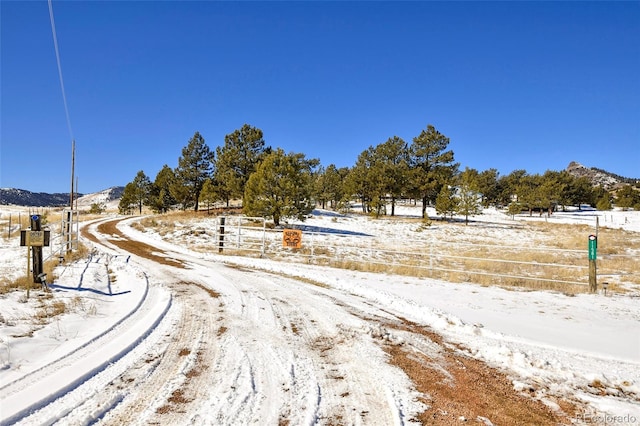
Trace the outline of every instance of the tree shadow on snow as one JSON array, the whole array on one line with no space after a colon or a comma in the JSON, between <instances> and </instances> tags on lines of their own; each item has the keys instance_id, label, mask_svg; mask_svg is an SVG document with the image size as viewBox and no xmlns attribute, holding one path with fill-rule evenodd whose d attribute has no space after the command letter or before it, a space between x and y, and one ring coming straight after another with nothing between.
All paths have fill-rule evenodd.
<instances>
[{"instance_id":1,"label":"tree shadow on snow","mask_svg":"<svg viewBox=\"0 0 640 426\"><path fill-rule=\"evenodd\" d=\"M323 210L319 209L315 209L311 212L313 216L317 216L338 217L348 217L343 214L333 211Z\"/></svg>"},{"instance_id":2,"label":"tree shadow on snow","mask_svg":"<svg viewBox=\"0 0 640 426\"><path fill-rule=\"evenodd\" d=\"M78 287L73 287L65 286L54 284L49 284L48 287L53 290L54 289L71 291L84 292L89 292L101 295L108 296L116 296L126 294L131 292L130 290L124 291L118 293L106 292L90 288Z\"/></svg>"},{"instance_id":3,"label":"tree shadow on snow","mask_svg":"<svg viewBox=\"0 0 640 426\"><path fill-rule=\"evenodd\" d=\"M288 224L279 226L282 228L295 229L305 232L323 234L329 234L339 236L353 236L372 237L373 235L360 232L345 230L341 229L329 228L302 224Z\"/></svg>"}]
</instances>

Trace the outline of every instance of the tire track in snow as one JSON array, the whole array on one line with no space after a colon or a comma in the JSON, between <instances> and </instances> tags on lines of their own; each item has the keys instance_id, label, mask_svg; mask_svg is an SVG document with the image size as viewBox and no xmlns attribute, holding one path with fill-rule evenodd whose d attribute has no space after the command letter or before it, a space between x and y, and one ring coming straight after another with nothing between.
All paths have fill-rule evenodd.
<instances>
[{"instance_id":1,"label":"tire track in snow","mask_svg":"<svg viewBox=\"0 0 640 426\"><path fill-rule=\"evenodd\" d=\"M50 363L0 388L0 403L3 407L3 419L1 425L15 423L48 406L80 386L121 358L135 347L154 330L171 306L171 298L159 289L149 289L148 284L139 302L130 312L106 330L81 346ZM37 387L44 387L50 390L44 399L33 401L29 397L31 390ZM96 353L102 354L99 358L92 356ZM24 401L31 401L25 405Z\"/></svg>"},{"instance_id":2,"label":"tire track in snow","mask_svg":"<svg viewBox=\"0 0 640 426\"><path fill-rule=\"evenodd\" d=\"M237 270L216 268L220 278L216 280L216 289L230 298L225 300L228 326L249 365L262 367L252 379L257 385L257 393L276 395L266 405L280 404L281 419L295 424L335 423L342 424L404 424L420 407L413 402L416 394L410 390L412 385L401 370L389 365L385 353L366 331L371 327L366 320L357 317L309 284L261 272L249 272L251 279L239 279ZM246 407L258 413L266 408ZM264 365L271 360L278 360L277 365ZM272 377L270 381L265 379L263 369ZM280 386L274 386L273 376L277 377ZM239 375L239 379L249 380Z\"/></svg>"},{"instance_id":3,"label":"tire track in snow","mask_svg":"<svg viewBox=\"0 0 640 426\"><path fill-rule=\"evenodd\" d=\"M330 297L330 290L320 292L316 287L293 279L267 273L235 269L184 255L168 264L158 264L156 258L146 261L145 250L141 248L135 261L147 269L152 284L159 283L172 290L176 309L172 309L173 324L164 324L163 330L172 330L149 347L139 349L147 352L123 363L125 370L102 385L103 391L94 393L76 406L78 410L68 412L61 422L79 424L215 424L364 424L379 425L404 424L424 407L415 401L417 395L411 382L401 370L388 364L386 355L369 331L374 325L354 314ZM220 293L220 301L215 301L193 286L176 284L178 277L185 276L199 287L208 287ZM105 244L120 252L134 246L122 236L116 246L110 238ZM188 375L198 364L200 373L195 378ZM179 264L188 268L179 272L173 266Z\"/></svg>"},{"instance_id":4,"label":"tire track in snow","mask_svg":"<svg viewBox=\"0 0 640 426\"><path fill-rule=\"evenodd\" d=\"M150 372L146 374L148 359L141 360L111 386L120 387L126 395L121 404L104 418L104 424L175 424L193 416L191 406L198 403L207 391L208 372L212 361L216 359L218 350L214 342L218 328L215 318L218 304L200 289L191 283L180 282L172 285L177 303L181 305L181 314L172 325L166 337L152 353L161 353Z\"/></svg>"},{"instance_id":5,"label":"tire track in snow","mask_svg":"<svg viewBox=\"0 0 640 426\"><path fill-rule=\"evenodd\" d=\"M99 235L94 235L93 242L115 246L120 250L139 256L138 262L148 267L148 272L154 281L169 288L173 294L180 311L164 338L157 342L149 352L158 356L141 358L125 372L111 382L109 386L116 388L122 397L110 398L118 402L101 415L105 424L175 424L190 416L188 408L191 402L201 400L206 390L207 373L210 362L216 358L217 348L214 342L218 330L219 304L215 299L217 295L201 284L183 281L182 275L175 268L184 268L183 262L165 257L163 252L147 244L128 239L116 226L121 220L111 220L98 224L96 229ZM115 240L104 236L115 236Z\"/></svg>"}]
</instances>

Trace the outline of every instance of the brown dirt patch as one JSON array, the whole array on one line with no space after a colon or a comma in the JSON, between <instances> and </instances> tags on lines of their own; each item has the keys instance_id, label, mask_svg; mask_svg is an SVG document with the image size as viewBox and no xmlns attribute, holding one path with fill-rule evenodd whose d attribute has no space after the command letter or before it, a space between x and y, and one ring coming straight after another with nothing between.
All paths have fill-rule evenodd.
<instances>
[{"instance_id":1,"label":"brown dirt patch","mask_svg":"<svg viewBox=\"0 0 640 426\"><path fill-rule=\"evenodd\" d=\"M422 424L433 425L443 425L458 424L462 421L477 423L485 419L496 425L547 425L552 426L572 424L571 418L575 418L578 408L573 402L557 399L553 401L560 406L562 411L553 410L539 400L534 399L534 389L529 396L516 391L506 374L480 361L467 356L444 342L440 335L421 326L405 321L401 329L422 335L442 347L444 361L431 359L424 354L401 345L386 345L385 349L391 357L391 363L401 368L414 383L418 391L427 395L424 401L430 408L419 415L418 419ZM450 375L445 375L442 370L437 369L434 364L444 368Z\"/></svg>"},{"instance_id":2,"label":"brown dirt patch","mask_svg":"<svg viewBox=\"0 0 640 426\"><path fill-rule=\"evenodd\" d=\"M172 266L180 268L185 268L184 264L180 261L163 256L164 252L157 248L145 243L128 239L122 232L117 229L117 223L124 219L109 221L98 225L98 232L104 235L111 235L117 238L107 238L110 243L128 252L164 265ZM83 235L87 236L92 241L97 242L97 238L86 231Z\"/></svg>"}]
</instances>

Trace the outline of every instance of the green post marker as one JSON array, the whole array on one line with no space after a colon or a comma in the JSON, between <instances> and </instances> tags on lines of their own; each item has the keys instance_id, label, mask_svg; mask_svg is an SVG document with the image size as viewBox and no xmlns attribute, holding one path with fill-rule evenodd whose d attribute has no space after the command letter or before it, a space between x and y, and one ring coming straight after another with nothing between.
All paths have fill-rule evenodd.
<instances>
[{"instance_id":1,"label":"green post marker","mask_svg":"<svg viewBox=\"0 0 640 426\"><path fill-rule=\"evenodd\" d=\"M588 246L589 252L589 260L596 260L597 252L597 237L594 235L590 235L589 238L589 242Z\"/></svg>"},{"instance_id":2,"label":"green post marker","mask_svg":"<svg viewBox=\"0 0 640 426\"><path fill-rule=\"evenodd\" d=\"M596 235L591 234L593 235L589 235L588 247L589 269L589 289L590 293L597 293L597 270L596 266L597 248L597 239Z\"/></svg>"}]
</instances>

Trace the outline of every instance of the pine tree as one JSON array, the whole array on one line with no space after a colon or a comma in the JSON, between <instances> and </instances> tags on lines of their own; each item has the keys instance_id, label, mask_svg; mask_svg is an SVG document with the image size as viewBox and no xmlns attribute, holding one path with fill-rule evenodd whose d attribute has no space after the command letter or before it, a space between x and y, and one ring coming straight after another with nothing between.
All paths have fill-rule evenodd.
<instances>
[{"instance_id":1,"label":"pine tree","mask_svg":"<svg viewBox=\"0 0 640 426\"><path fill-rule=\"evenodd\" d=\"M176 199L171 195L171 189L175 184L176 179L174 171L169 166L165 164L156 176L151 188L150 206L153 211L157 213L164 213L177 203Z\"/></svg>"},{"instance_id":2,"label":"pine tree","mask_svg":"<svg viewBox=\"0 0 640 426\"><path fill-rule=\"evenodd\" d=\"M141 169L137 174L133 181L134 193L135 200L139 210L139 214L142 214L142 209L143 205L149 204L150 197L151 191L151 183L149 179Z\"/></svg>"},{"instance_id":3,"label":"pine tree","mask_svg":"<svg viewBox=\"0 0 640 426\"><path fill-rule=\"evenodd\" d=\"M426 130L422 131L419 136L413 138L413 142L409 148L410 152L412 176L412 181L411 185L414 196L422 200L422 217L425 217L427 204L435 199L443 185L450 180L457 170L459 165L454 162L454 154L452 150L447 150L450 141L446 136L437 131L433 125L428 125Z\"/></svg>"},{"instance_id":4,"label":"pine tree","mask_svg":"<svg viewBox=\"0 0 640 426\"><path fill-rule=\"evenodd\" d=\"M640 205L640 191L635 190L632 185L626 185L619 189L616 193L615 199L615 203L616 207L624 208L623 210Z\"/></svg>"},{"instance_id":5,"label":"pine tree","mask_svg":"<svg viewBox=\"0 0 640 426\"><path fill-rule=\"evenodd\" d=\"M119 202L118 209L120 214L131 214L137 203L135 194L136 190L133 182L128 182L125 186Z\"/></svg>"},{"instance_id":6,"label":"pine tree","mask_svg":"<svg viewBox=\"0 0 640 426\"><path fill-rule=\"evenodd\" d=\"M270 148L266 148L262 130L253 127L245 123L241 129L236 130L232 133L225 136L224 145L216 148L216 163L215 180L219 193L228 206L231 198L242 199L244 192L245 186L251 174L256 170L256 166L266 153L270 152Z\"/></svg>"},{"instance_id":7,"label":"pine tree","mask_svg":"<svg viewBox=\"0 0 640 426\"><path fill-rule=\"evenodd\" d=\"M202 190L200 194L200 202L206 204L207 208L207 215L210 211L210 206L216 202L219 198L219 194L218 189L214 183L213 179L207 179L204 184Z\"/></svg>"},{"instance_id":8,"label":"pine tree","mask_svg":"<svg viewBox=\"0 0 640 426\"><path fill-rule=\"evenodd\" d=\"M380 185L375 185L381 187L382 193L376 195L384 201L387 195L391 195L391 216L395 216L395 208L396 200L402 196L407 190L409 178L409 156L408 147L405 141L401 138L395 136L382 143L377 145L374 151L375 158L378 168L373 178L380 181Z\"/></svg>"},{"instance_id":9,"label":"pine tree","mask_svg":"<svg viewBox=\"0 0 640 426\"><path fill-rule=\"evenodd\" d=\"M482 198L482 205L486 207L497 204L498 202L500 190L498 183L498 172L496 168L491 168L479 173L477 181L478 190Z\"/></svg>"},{"instance_id":10,"label":"pine tree","mask_svg":"<svg viewBox=\"0 0 640 426\"><path fill-rule=\"evenodd\" d=\"M518 202L519 190L522 181L527 175L528 177L526 170L521 169L515 170L508 175L500 177L498 181L499 192L498 199L498 203L505 205L509 205L513 201L515 197Z\"/></svg>"},{"instance_id":11,"label":"pine tree","mask_svg":"<svg viewBox=\"0 0 640 426\"><path fill-rule=\"evenodd\" d=\"M607 211L612 209L612 205L611 200L609 195L607 194L601 198L597 201L596 206L597 210L603 211Z\"/></svg>"},{"instance_id":12,"label":"pine tree","mask_svg":"<svg viewBox=\"0 0 640 426\"><path fill-rule=\"evenodd\" d=\"M249 178L245 187L243 210L246 215L252 216L259 216L273 219L275 226L279 226L281 219L288 218L296 218L303 221L313 208L313 203L311 197L311 176L313 167L317 164L317 160L306 160L303 154L285 154L282 149L277 149L266 156L258 166L256 170Z\"/></svg>"},{"instance_id":13,"label":"pine tree","mask_svg":"<svg viewBox=\"0 0 640 426\"><path fill-rule=\"evenodd\" d=\"M512 216L513 220L516 214L520 214L522 210L522 206L516 201L511 201L513 202L509 203L507 213Z\"/></svg>"},{"instance_id":14,"label":"pine tree","mask_svg":"<svg viewBox=\"0 0 640 426\"><path fill-rule=\"evenodd\" d=\"M341 173L334 164L330 164L326 169L322 168L315 176L314 185L314 197L316 201L321 203L322 209L326 208L326 203L330 202L330 208L335 209L339 202L343 196L343 181L346 169Z\"/></svg>"},{"instance_id":15,"label":"pine tree","mask_svg":"<svg viewBox=\"0 0 640 426\"><path fill-rule=\"evenodd\" d=\"M459 183L458 192L456 196L457 200L456 213L465 217L465 224L468 224L468 220L469 216L473 216L481 214L481 196L479 191L478 178L479 175L476 169L470 169L467 167L464 172L461 173L458 179Z\"/></svg>"},{"instance_id":16,"label":"pine tree","mask_svg":"<svg viewBox=\"0 0 640 426\"><path fill-rule=\"evenodd\" d=\"M130 214L136 206L141 215L143 205L147 205L150 203L151 187L151 182L144 172L141 169L137 174L133 181L127 184L124 189L119 205L119 211L123 214Z\"/></svg>"},{"instance_id":17,"label":"pine tree","mask_svg":"<svg viewBox=\"0 0 640 426\"><path fill-rule=\"evenodd\" d=\"M361 200L363 213L370 213L374 207L376 214L379 214L379 206L372 206L372 200L375 198L379 199L381 193L383 192L381 186L381 181L378 177L380 172L378 168L379 164L376 160L375 149L371 145L368 149L360 153L355 164L349 171L348 175L346 176L344 185L345 195L349 197L356 197Z\"/></svg>"},{"instance_id":18,"label":"pine tree","mask_svg":"<svg viewBox=\"0 0 640 426\"><path fill-rule=\"evenodd\" d=\"M205 181L212 176L213 168L214 154L206 144L204 139L199 132L195 132L194 136L190 139L187 145L182 150L182 155L178 161L178 166L175 171L176 181L172 193L176 199L182 202L184 208L188 204L195 203L195 211L198 211L199 203L199 196Z\"/></svg>"},{"instance_id":19,"label":"pine tree","mask_svg":"<svg viewBox=\"0 0 640 426\"><path fill-rule=\"evenodd\" d=\"M455 196L451 186L446 184L442 186L442 187L436 198L435 204L436 212L441 215L446 219L447 215L450 215L452 218L458 207L458 200Z\"/></svg>"}]
</instances>

